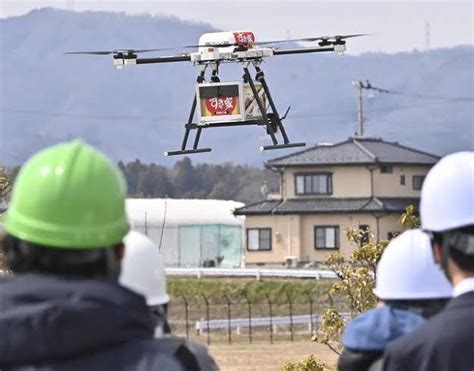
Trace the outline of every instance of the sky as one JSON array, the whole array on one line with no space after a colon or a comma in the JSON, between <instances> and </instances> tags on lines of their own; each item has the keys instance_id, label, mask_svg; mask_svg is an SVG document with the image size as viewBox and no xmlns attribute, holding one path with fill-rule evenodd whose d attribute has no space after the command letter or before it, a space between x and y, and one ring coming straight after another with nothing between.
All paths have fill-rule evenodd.
<instances>
[{"instance_id":1,"label":"sky","mask_svg":"<svg viewBox=\"0 0 474 371\"><path fill-rule=\"evenodd\" d=\"M291 1L233 0L207 1L200 0L174 1L104 0L100 1L84 0L35 0L0 0L0 18L22 15L34 9L45 7L53 7L78 11L92 10L125 12L129 14L145 14L174 16L186 20L209 23L222 30L253 30L258 40L267 40L358 33L367 33L371 35L363 38L352 39L348 45L348 54L358 54L368 52L385 52L392 53L404 51L421 50L470 44L474 44L474 7L472 1L450 1L438 2L423 0L372 1L340 0L326 1Z\"/></svg>"}]
</instances>

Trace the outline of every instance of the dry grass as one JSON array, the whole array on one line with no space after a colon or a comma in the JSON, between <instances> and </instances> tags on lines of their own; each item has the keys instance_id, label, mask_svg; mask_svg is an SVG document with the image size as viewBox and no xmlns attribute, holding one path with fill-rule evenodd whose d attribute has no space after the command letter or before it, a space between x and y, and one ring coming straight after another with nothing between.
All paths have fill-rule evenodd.
<instances>
[{"instance_id":1,"label":"dry grass","mask_svg":"<svg viewBox=\"0 0 474 371\"><path fill-rule=\"evenodd\" d=\"M287 361L296 362L300 361L311 354L330 365L335 365L337 361L337 355L323 345L309 341L296 341L294 342L279 342L272 344L267 343L239 344L228 345L226 344L219 344L211 345L209 349L222 371L271 371L280 370Z\"/></svg>"}]
</instances>

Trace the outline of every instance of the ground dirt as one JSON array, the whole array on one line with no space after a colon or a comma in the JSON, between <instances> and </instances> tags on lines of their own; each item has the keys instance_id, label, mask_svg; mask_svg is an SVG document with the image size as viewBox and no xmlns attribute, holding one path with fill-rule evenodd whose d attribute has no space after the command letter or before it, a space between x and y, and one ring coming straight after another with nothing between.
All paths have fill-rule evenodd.
<instances>
[{"instance_id":1,"label":"ground dirt","mask_svg":"<svg viewBox=\"0 0 474 371\"><path fill-rule=\"evenodd\" d=\"M318 359L325 362L330 365L335 365L338 356L325 346L320 344L309 341L296 341L294 342L279 342L272 344L261 342L250 344L216 344L209 347L211 353L222 371L274 371L281 370L284 365L287 361L298 362L312 354Z\"/></svg>"}]
</instances>

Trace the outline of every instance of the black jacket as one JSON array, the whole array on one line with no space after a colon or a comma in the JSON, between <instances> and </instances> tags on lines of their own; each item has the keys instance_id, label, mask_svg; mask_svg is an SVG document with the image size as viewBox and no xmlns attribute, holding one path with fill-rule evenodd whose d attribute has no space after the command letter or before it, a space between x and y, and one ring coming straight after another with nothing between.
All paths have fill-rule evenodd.
<instances>
[{"instance_id":1,"label":"black jacket","mask_svg":"<svg viewBox=\"0 0 474 371\"><path fill-rule=\"evenodd\" d=\"M26 274L0 278L0 370L34 370L51 371L118 370L122 371L141 370L183 370L177 360L163 349L153 337L154 329L144 298L114 283L104 281L33 274Z\"/></svg>"},{"instance_id":2,"label":"black jacket","mask_svg":"<svg viewBox=\"0 0 474 371\"><path fill-rule=\"evenodd\" d=\"M384 370L389 371L413 370L422 371L474 371L474 292L469 292L450 300L446 308L426 322L412 333L393 342L388 346L384 355Z\"/></svg>"}]
</instances>

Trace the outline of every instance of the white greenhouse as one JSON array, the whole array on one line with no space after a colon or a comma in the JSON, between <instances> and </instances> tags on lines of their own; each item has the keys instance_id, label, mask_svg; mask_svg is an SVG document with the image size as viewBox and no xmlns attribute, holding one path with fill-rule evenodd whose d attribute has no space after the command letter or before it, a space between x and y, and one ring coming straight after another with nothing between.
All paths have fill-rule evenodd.
<instances>
[{"instance_id":1,"label":"white greenhouse","mask_svg":"<svg viewBox=\"0 0 474 371\"><path fill-rule=\"evenodd\" d=\"M242 259L242 236L244 217L232 215L235 209L245 205L234 201L212 200L178 199L127 199L126 204L127 212L133 228L147 235L159 245L165 266L170 267L197 267L204 266L210 262L223 267L240 267Z\"/></svg>"}]
</instances>

